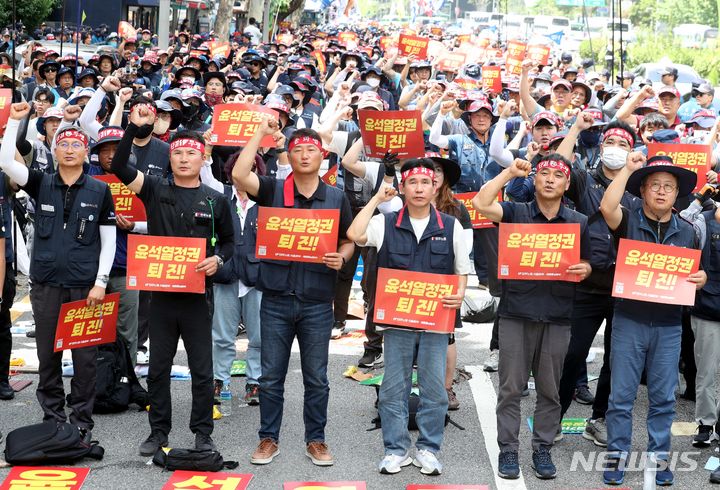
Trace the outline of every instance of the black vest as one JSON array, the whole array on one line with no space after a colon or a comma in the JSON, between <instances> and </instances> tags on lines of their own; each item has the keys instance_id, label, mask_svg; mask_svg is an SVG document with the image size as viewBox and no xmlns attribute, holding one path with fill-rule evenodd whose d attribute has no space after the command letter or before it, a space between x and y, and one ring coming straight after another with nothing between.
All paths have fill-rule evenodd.
<instances>
[{"instance_id":1,"label":"black vest","mask_svg":"<svg viewBox=\"0 0 720 490\"><path fill-rule=\"evenodd\" d=\"M55 167L54 158L50 149L43 143L39 142L33 145L33 157L30 164L30 168L50 174L54 173L56 171Z\"/></svg>"},{"instance_id":2,"label":"black vest","mask_svg":"<svg viewBox=\"0 0 720 490\"><path fill-rule=\"evenodd\" d=\"M215 283L229 283L240 280L244 285L251 287L255 285L258 277L260 261L255 255L257 228L258 205L248 209L243 228L236 209L237 203L234 199L231 185L224 185L224 195L230 204L234 230L235 246L233 255L213 277Z\"/></svg>"},{"instance_id":3,"label":"black vest","mask_svg":"<svg viewBox=\"0 0 720 490\"><path fill-rule=\"evenodd\" d=\"M295 294L301 301L314 302L329 302L334 299L338 272L321 263L311 263L274 260L261 260L259 275L256 285L259 290L266 294L281 295ZM343 191L328 185L320 181L319 186L325 186L325 200L313 199L311 209L341 209L343 201ZM286 184L293 186L293 179L289 179L276 181L272 206L277 208L288 207L299 208L297 201L291 206L285 206L284 197L284 188Z\"/></svg>"},{"instance_id":4,"label":"black vest","mask_svg":"<svg viewBox=\"0 0 720 490\"><path fill-rule=\"evenodd\" d=\"M644 216L643 209L640 207L628 213L627 230L626 238L636 240L688 248L696 248L694 231L691 225L673 213L670 225L662 242L660 242L656 233L647 222ZM682 306L646 302L626 299L616 298L615 305L615 313L650 326L681 326Z\"/></svg>"},{"instance_id":5,"label":"black vest","mask_svg":"<svg viewBox=\"0 0 720 490\"><path fill-rule=\"evenodd\" d=\"M83 175L82 186L78 191L66 225L64 221L64 201L59 174L44 174L37 201L35 235L30 271L30 277L33 283L68 287L92 287L97 275L101 245L99 235L99 216L107 187L105 183Z\"/></svg>"},{"instance_id":6,"label":"black vest","mask_svg":"<svg viewBox=\"0 0 720 490\"><path fill-rule=\"evenodd\" d=\"M138 157L139 147L133 144L132 149L132 155L136 160L136 166L137 170L147 175L166 177L169 171L169 145L156 138L152 137L149 143L143 149L148 148L141 162Z\"/></svg>"},{"instance_id":7,"label":"black vest","mask_svg":"<svg viewBox=\"0 0 720 490\"><path fill-rule=\"evenodd\" d=\"M499 317L519 318L534 321L569 325L572 312L576 287L576 283L567 281L505 280L502 283L502 292L498 312ZM514 223L534 223L532 213L532 202L530 203L517 203L514 209ZM581 230L587 219L585 215L565 207L564 213L568 213L568 223L581 223Z\"/></svg>"},{"instance_id":8,"label":"black vest","mask_svg":"<svg viewBox=\"0 0 720 490\"><path fill-rule=\"evenodd\" d=\"M697 292L695 304L692 310L692 314L697 317L712 321L720 321L720 224L716 223L714 210L702 212L705 219L706 229L706 240L702 252L701 259L702 269L707 273L707 282L703 288Z\"/></svg>"}]
</instances>

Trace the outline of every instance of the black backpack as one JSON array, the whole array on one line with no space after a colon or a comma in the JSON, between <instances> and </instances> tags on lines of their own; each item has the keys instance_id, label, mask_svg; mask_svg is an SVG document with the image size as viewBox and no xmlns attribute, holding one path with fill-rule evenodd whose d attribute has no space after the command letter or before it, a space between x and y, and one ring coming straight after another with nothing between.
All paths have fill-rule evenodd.
<instances>
[{"instance_id":1,"label":"black backpack","mask_svg":"<svg viewBox=\"0 0 720 490\"><path fill-rule=\"evenodd\" d=\"M148 403L148 392L139 382L133 368L129 352L123 340L118 338L115 343L98 346L96 388L96 396L92 413L115 413L127 410L130 404L134 403L144 410Z\"/></svg>"},{"instance_id":2,"label":"black backpack","mask_svg":"<svg viewBox=\"0 0 720 490\"><path fill-rule=\"evenodd\" d=\"M216 472L225 469L235 469L240 464L236 461L225 461L219 452L214 450L182 449L175 448L171 449L160 447L153 457L153 463L169 471L184 470L189 471Z\"/></svg>"},{"instance_id":3,"label":"black backpack","mask_svg":"<svg viewBox=\"0 0 720 490\"><path fill-rule=\"evenodd\" d=\"M419 406L420 397L414 393L411 393L408 399L408 430L414 431L419 430L417 425L416 418ZM382 427L379 413L371 422L374 426L366 430L369 431L377 430ZM465 428L461 426L451 419L448 413L445 414L444 427L449 423L461 430L465 430ZM378 393L379 393L379 387L375 386ZM377 400L375 405L377 408Z\"/></svg>"},{"instance_id":4,"label":"black backpack","mask_svg":"<svg viewBox=\"0 0 720 490\"><path fill-rule=\"evenodd\" d=\"M5 458L8 463L15 465L28 465L26 466L57 464L70 464L87 457L100 460L104 457L104 449L95 441L90 441L89 434L81 432L77 426L67 423L59 423L55 421L48 421L42 423L19 428L12 431L6 437Z\"/></svg>"}]
</instances>

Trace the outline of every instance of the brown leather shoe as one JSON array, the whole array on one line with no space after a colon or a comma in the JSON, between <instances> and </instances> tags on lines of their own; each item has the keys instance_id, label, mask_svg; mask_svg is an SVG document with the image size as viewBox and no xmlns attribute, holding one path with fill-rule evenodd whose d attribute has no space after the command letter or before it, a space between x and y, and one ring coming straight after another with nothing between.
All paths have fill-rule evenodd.
<instances>
[{"instance_id":1,"label":"brown leather shoe","mask_svg":"<svg viewBox=\"0 0 720 490\"><path fill-rule=\"evenodd\" d=\"M328 447L324 442L312 441L307 444L306 449L306 454L316 466L330 466L335 463Z\"/></svg>"},{"instance_id":2,"label":"brown leather shoe","mask_svg":"<svg viewBox=\"0 0 720 490\"><path fill-rule=\"evenodd\" d=\"M258 446L252 455L250 460L252 464L262 465L271 463L275 456L279 455L279 448L277 442L269 438L265 438L260 441Z\"/></svg>"}]
</instances>

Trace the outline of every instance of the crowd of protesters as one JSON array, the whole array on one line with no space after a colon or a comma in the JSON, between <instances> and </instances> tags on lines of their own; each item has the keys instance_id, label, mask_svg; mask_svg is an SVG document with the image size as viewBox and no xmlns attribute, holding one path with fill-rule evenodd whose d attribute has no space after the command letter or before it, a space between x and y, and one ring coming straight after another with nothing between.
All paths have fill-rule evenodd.
<instances>
[{"instance_id":1,"label":"crowd of protesters","mask_svg":"<svg viewBox=\"0 0 720 490\"><path fill-rule=\"evenodd\" d=\"M411 32L440 44L443 50L421 60L379 40L410 30L367 23L342 29L286 28L266 43L255 26L229 41L183 31L173 36L169 49L157 49L157 38L147 29L125 39L102 26L82 36L82 43L103 43L112 47L84 61L42 45L58 35L42 25L26 51L2 56L2 85L17 92L0 149L0 166L6 177L0 197L6 251L0 321L0 398L9 400L10 311L15 293L10 208L29 218L24 234L29 244L31 293L40 370L37 395L46 420L67 420L59 354L53 352L54 328L61 303L84 298L92 305L114 290L121 293L118 336L126 342L133 362L149 363L150 435L139 448L145 456L168 444L171 411L169 376L179 337L184 338L192 380L193 407L189 422L199 449L214 449L212 406L230 383L238 329L247 333L247 376L242 398L260 409L259 443L250 462L268 465L279 452L285 379L293 340L298 339L302 362L306 455L317 465L333 465L333 455L325 438L328 398L328 345L345 333L350 292L359 257L364 259L365 343L358 367L386 369L378 400L384 450L377 470L390 475L413 463L424 474L439 475L445 415L460 406L452 387L458 346L453 335L373 323L377 267L460 276L459 290L442 298L442 307L460 311L469 274L495 299L498 309L484 370L499 373L497 416L500 477L519 478L520 403L532 371L537 394L532 435L532 469L541 480L557 476L550 449L562 439L561 420L573 400L593 406L582 437L611 453L603 474L604 483L622 485L632 438L633 405L641 383L648 389L647 451L655 455L657 485L672 485L674 476L668 464L679 370L687 387L679 396L695 402L696 447L710 447L717 438L718 406L715 386L720 350L720 217L716 202L719 119L711 108L715 90L706 80L697 80L687 95L676 89L678 70L668 65L660 83L574 64L572 55L551 56L545 66L526 59L514 77L504 62L506 45L493 38L481 45L476 35L465 39L425 26ZM475 193L472 206L496 223L579 223L581 260L567 269L578 281L498 280L498 228L473 228L467 209L452 193ZM611 294L619 238L702 249L702 269L686 278L698 288L694 307L614 299ZM128 235L139 234L206 238L208 257L197 269L207 275L206 296L126 290ZM259 260L255 255L258 207L339 210L338 248L316 263ZM361 111L420 110L426 155L422 158L367 157L357 115ZM263 105L278 116L265 116L245 147L212 146L214 107L235 102ZM94 348L72 350L75 370L69 404L70 420L89 434L93 427ZM707 185L694 193L697 175L675 164L670 156L647 156L651 143L687 143L710 146L712 156L704 175ZM88 175L114 174L143 200L148 210L148 222L133 222L114 210L108 188ZM603 363L595 394L589 390L585 360L601 326L605 330ZM407 426L411 376L416 365L420 387L419 435L413 452ZM502 67L500 90L483 88L483 70ZM453 68L440 64L444 52L465 52L466 64ZM319 178L337 164L336 186ZM226 52L213 56L213 48L228 41ZM720 467L710 478L720 484Z\"/></svg>"}]
</instances>

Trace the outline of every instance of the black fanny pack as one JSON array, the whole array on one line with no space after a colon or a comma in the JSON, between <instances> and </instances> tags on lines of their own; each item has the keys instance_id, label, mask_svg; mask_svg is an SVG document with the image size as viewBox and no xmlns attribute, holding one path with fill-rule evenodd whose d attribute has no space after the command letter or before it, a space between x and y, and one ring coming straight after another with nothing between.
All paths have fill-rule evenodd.
<instances>
[{"instance_id":1,"label":"black fanny pack","mask_svg":"<svg viewBox=\"0 0 720 490\"><path fill-rule=\"evenodd\" d=\"M170 449L162 447L158 449L153 458L153 463L170 471L180 470L195 471L205 471L216 472L225 469L232 469L237 468L239 463L236 461L225 461L218 451L187 449Z\"/></svg>"}]
</instances>

